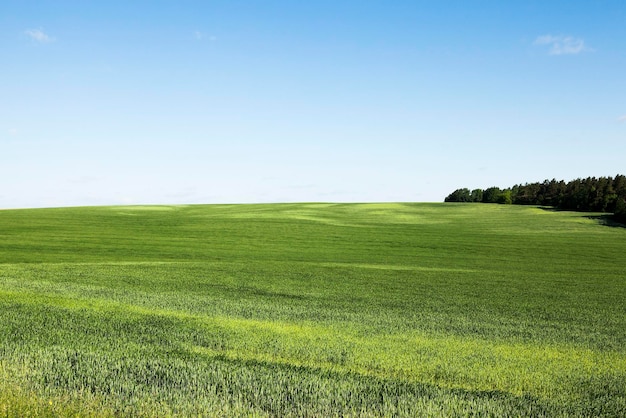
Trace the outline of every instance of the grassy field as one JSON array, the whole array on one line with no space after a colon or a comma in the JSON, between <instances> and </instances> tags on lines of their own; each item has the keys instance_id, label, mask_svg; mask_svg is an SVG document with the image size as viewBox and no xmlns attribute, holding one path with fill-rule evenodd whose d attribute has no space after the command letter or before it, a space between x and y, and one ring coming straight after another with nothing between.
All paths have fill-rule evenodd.
<instances>
[{"instance_id":1,"label":"grassy field","mask_svg":"<svg viewBox=\"0 0 626 418\"><path fill-rule=\"evenodd\" d=\"M0 416L173 416L626 416L626 228L607 226L585 214L516 206L457 204L281 204L275 205L159 206L44 209L0 211Z\"/></svg>"}]
</instances>

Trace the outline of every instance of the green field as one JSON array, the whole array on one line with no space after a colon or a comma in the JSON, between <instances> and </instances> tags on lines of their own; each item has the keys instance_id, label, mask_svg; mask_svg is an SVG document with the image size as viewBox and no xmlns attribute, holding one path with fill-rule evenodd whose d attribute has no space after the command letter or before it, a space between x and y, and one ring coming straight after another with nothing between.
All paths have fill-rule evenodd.
<instances>
[{"instance_id":1,"label":"green field","mask_svg":"<svg viewBox=\"0 0 626 418\"><path fill-rule=\"evenodd\" d=\"M606 225L587 214L517 206L475 204L278 204L268 205L157 206L0 210L0 416L156 416L467 416L626 416L626 228Z\"/></svg>"}]
</instances>

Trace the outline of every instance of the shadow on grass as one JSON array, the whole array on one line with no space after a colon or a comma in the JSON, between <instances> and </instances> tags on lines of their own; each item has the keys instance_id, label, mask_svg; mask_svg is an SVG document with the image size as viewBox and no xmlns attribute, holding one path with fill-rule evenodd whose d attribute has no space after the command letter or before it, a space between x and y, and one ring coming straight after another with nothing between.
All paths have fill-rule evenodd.
<instances>
[{"instance_id":1,"label":"shadow on grass","mask_svg":"<svg viewBox=\"0 0 626 418\"><path fill-rule=\"evenodd\" d=\"M589 219L597 221L599 224L610 227L626 228L626 223L615 218L614 214L606 213L604 214L596 214L585 216ZM546 211L557 212L569 211L576 212L575 210L567 209L562 209L554 207L548 206L539 206L538 208ZM585 213L584 211L579 213Z\"/></svg>"},{"instance_id":2,"label":"shadow on grass","mask_svg":"<svg viewBox=\"0 0 626 418\"><path fill-rule=\"evenodd\" d=\"M626 224L615 219L614 215L608 214L602 214L604 215L600 215L588 216L589 219L595 220L602 225L611 227L626 228Z\"/></svg>"}]
</instances>

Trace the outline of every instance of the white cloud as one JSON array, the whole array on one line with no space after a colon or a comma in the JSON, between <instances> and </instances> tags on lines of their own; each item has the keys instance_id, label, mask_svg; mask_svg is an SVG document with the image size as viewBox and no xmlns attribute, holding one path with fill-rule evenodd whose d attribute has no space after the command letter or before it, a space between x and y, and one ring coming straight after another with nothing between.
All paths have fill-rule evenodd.
<instances>
[{"instance_id":1,"label":"white cloud","mask_svg":"<svg viewBox=\"0 0 626 418\"><path fill-rule=\"evenodd\" d=\"M8 134L12 136L16 136L18 134L18 130L15 128L10 128L12 129L8 129Z\"/></svg>"},{"instance_id":2,"label":"white cloud","mask_svg":"<svg viewBox=\"0 0 626 418\"><path fill-rule=\"evenodd\" d=\"M574 55L586 51L591 51L591 49L586 46L584 40L581 39L563 35L555 36L547 34L537 37L534 42L535 45L544 45L549 46L549 55Z\"/></svg>"},{"instance_id":3,"label":"white cloud","mask_svg":"<svg viewBox=\"0 0 626 418\"><path fill-rule=\"evenodd\" d=\"M626 115L624 115L620 117L619 116L618 121L625 122L626 122Z\"/></svg>"},{"instance_id":4,"label":"white cloud","mask_svg":"<svg viewBox=\"0 0 626 418\"><path fill-rule=\"evenodd\" d=\"M49 43L54 41L54 38L53 38L48 35L41 29L29 29L24 32L24 33L30 37L33 40L40 43Z\"/></svg>"},{"instance_id":5,"label":"white cloud","mask_svg":"<svg viewBox=\"0 0 626 418\"><path fill-rule=\"evenodd\" d=\"M194 31L194 35L197 40L207 39L211 41L216 41L217 39L217 37L213 35L208 36L204 33L200 31Z\"/></svg>"}]
</instances>

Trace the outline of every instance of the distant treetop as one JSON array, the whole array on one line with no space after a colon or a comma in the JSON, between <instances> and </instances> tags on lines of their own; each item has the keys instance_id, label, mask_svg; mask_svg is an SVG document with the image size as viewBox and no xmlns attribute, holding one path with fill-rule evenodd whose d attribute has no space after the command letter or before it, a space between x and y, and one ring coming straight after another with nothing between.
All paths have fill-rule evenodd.
<instances>
[{"instance_id":1,"label":"distant treetop","mask_svg":"<svg viewBox=\"0 0 626 418\"><path fill-rule=\"evenodd\" d=\"M466 188L457 189L445 198L445 202L473 202L511 204L551 206L561 209L583 211L606 212L614 213L619 220L626 221L626 175L617 175L613 177L591 177L573 180L567 183L562 180L558 181L555 179L521 185L515 185L511 188L501 189L497 187L490 187L484 190L480 189L470 190Z\"/></svg>"}]
</instances>

